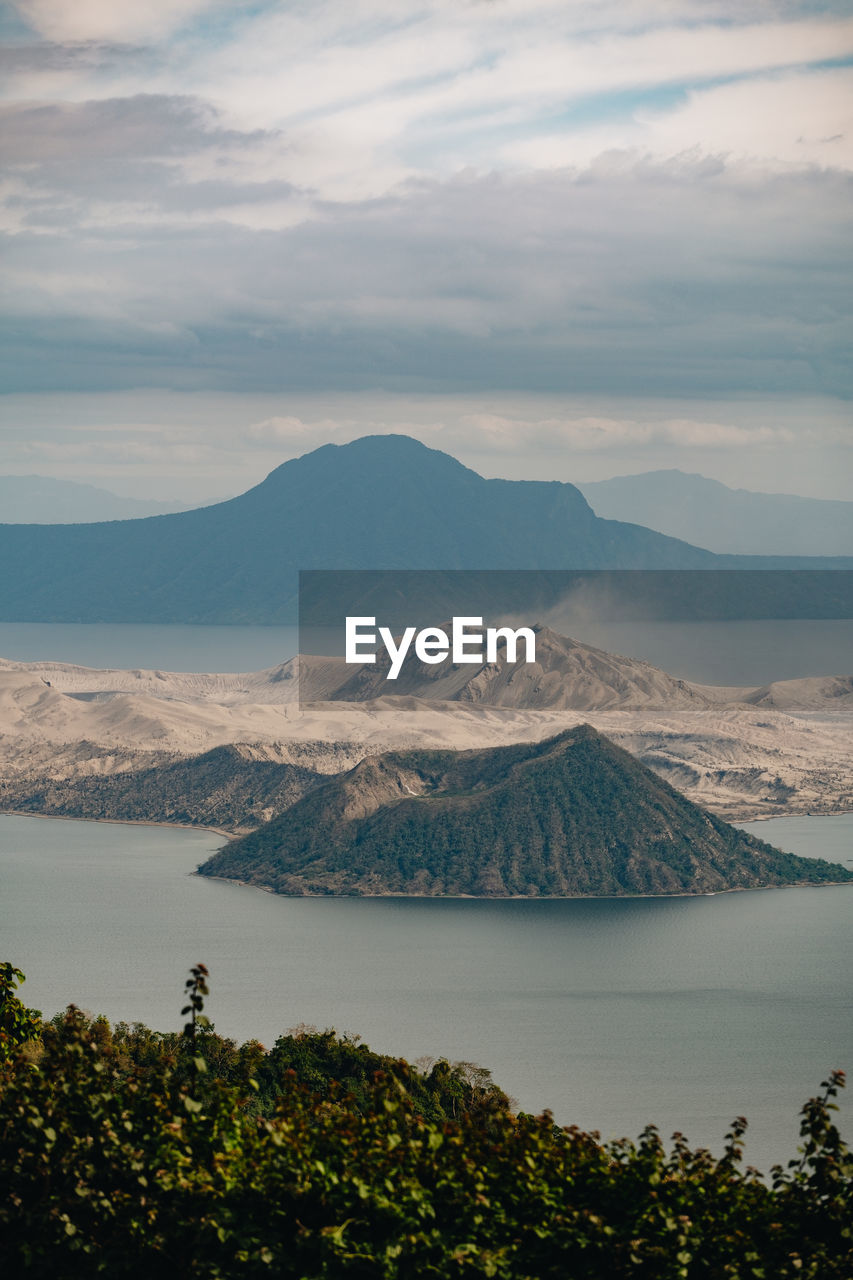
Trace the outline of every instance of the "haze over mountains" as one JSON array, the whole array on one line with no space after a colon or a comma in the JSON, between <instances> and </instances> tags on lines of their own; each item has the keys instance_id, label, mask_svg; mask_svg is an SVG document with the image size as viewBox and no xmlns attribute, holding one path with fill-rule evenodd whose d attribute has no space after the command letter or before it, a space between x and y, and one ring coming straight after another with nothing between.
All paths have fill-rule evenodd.
<instances>
[{"instance_id":1,"label":"haze over mountains","mask_svg":"<svg viewBox=\"0 0 853 1280\"><path fill-rule=\"evenodd\" d=\"M2 475L0 479L0 523L48 524L85 523L134 519L186 510L193 504L180 501L158 501L123 497L93 485L37 475Z\"/></svg>"},{"instance_id":2,"label":"haze over mountains","mask_svg":"<svg viewBox=\"0 0 853 1280\"><path fill-rule=\"evenodd\" d=\"M273 623L294 621L298 569L323 568L481 569L818 567L821 562L722 557L639 526L598 518L576 486L557 482L486 480L453 459L404 436L376 436L341 446L328 445L279 467L259 485L236 498L204 508L140 520L63 526L0 525L0 621Z\"/></svg>"},{"instance_id":3,"label":"haze over mountains","mask_svg":"<svg viewBox=\"0 0 853 1280\"><path fill-rule=\"evenodd\" d=\"M768 493L732 487L699 474L669 469L574 483L601 518L631 522L719 554L818 556L853 556L853 501L827 500L782 493ZM50 524L87 523L132 519L190 510L196 505L176 498L164 501L125 497L92 484L36 475L0 475L0 523Z\"/></svg>"},{"instance_id":4,"label":"haze over mountains","mask_svg":"<svg viewBox=\"0 0 853 1280\"><path fill-rule=\"evenodd\" d=\"M662 470L623 476L601 481L576 484L599 516L634 522L719 553L778 555L853 556L853 501L835 501L730 488L715 480L677 470Z\"/></svg>"}]
</instances>

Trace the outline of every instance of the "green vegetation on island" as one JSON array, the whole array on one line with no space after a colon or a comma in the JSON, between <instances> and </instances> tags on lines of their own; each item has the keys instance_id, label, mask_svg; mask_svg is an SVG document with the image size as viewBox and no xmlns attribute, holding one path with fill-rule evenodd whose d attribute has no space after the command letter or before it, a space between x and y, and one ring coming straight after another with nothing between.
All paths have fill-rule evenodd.
<instances>
[{"instance_id":1,"label":"green vegetation on island","mask_svg":"<svg viewBox=\"0 0 853 1280\"><path fill-rule=\"evenodd\" d=\"M779 851L694 805L636 759L585 724L545 741L478 750L397 751L365 759L352 770L321 783L279 816L216 852L200 869L201 874L237 879L288 894L392 894L501 896L559 896L698 893L776 885L853 881L853 872L836 865Z\"/></svg>"},{"instance_id":2,"label":"green vegetation on island","mask_svg":"<svg viewBox=\"0 0 853 1280\"><path fill-rule=\"evenodd\" d=\"M327 1032L283 1036L268 1054L256 1041L238 1047L215 1033L202 1012L208 973L200 964L191 972L184 1033L169 1036L87 1017L74 1007L46 1024L15 994L21 973L6 963L0 969L0 1260L5 1275L68 1280L145 1280L155 1274L235 1280L272 1276L302 1280L492 1277L513 1280L848 1280L853 1271L853 1161L832 1119L843 1074L835 1071L802 1110L800 1153L765 1179L741 1163L746 1120L735 1120L719 1159L676 1134L669 1149L652 1126L635 1143L557 1127L549 1116L516 1115L486 1074L437 1062L427 1074Z\"/></svg>"},{"instance_id":3,"label":"green vegetation on island","mask_svg":"<svg viewBox=\"0 0 853 1280\"><path fill-rule=\"evenodd\" d=\"M170 759L112 773L92 773L79 777L63 778L41 777L37 782L9 771L0 781L0 807L8 811L74 818L165 823L220 827L229 830L250 829L299 799L316 783L320 775L307 767L254 757L246 748L225 744L197 756Z\"/></svg>"}]
</instances>

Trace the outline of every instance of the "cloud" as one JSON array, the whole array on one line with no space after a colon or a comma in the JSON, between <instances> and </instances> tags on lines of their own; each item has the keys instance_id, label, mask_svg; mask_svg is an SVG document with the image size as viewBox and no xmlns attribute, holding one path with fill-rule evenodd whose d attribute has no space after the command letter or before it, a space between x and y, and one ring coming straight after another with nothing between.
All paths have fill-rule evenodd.
<instances>
[{"instance_id":1,"label":"cloud","mask_svg":"<svg viewBox=\"0 0 853 1280\"><path fill-rule=\"evenodd\" d=\"M108 48L102 44L87 43L70 45L44 42L40 43L17 43L0 46L0 73L7 77L80 70L81 66L87 69L98 63L103 63L108 54L116 55L119 51L119 47Z\"/></svg>"},{"instance_id":2,"label":"cloud","mask_svg":"<svg viewBox=\"0 0 853 1280\"><path fill-rule=\"evenodd\" d=\"M303 447L310 449L321 444L346 439L356 438L360 433L353 421L341 421L325 418L307 422L296 416L274 416L247 426L242 433L242 439L251 445L274 451L297 449Z\"/></svg>"},{"instance_id":3,"label":"cloud","mask_svg":"<svg viewBox=\"0 0 853 1280\"><path fill-rule=\"evenodd\" d=\"M39 0L13 0L14 7L33 30L52 41L116 41L127 42L145 38L164 39L191 18L214 6L215 0L134 0L130 4L119 0Z\"/></svg>"},{"instance_id":4,"label":"cloud","mask_svg":"<svg viewBox=\"0 0 853 1280\"><path fill-rule=\"evenodd\" d=\"M639 152L661 161L681 155L723 156L730 161L753 163L760 174L810 166L853 172L853 69L845 67L775 73L687 91L666 108L652 102L638 104L629 123L581 123L542 133L534 132L503 147L503 163L542 169L591 164L613 147Z\"/></svg>"},{"instance_id":5,"label":"cloud","mask_svg":"<svg viewBox=\"0 0 853 1280\"><path fill-rule=\"evenodd\" d=\"M490 389L455 395L359 392L195 393L150 391L10 395L3 404L2 451L5 469L86 479L141 496L176 496L208 501L248 489L281 462L331 441L340 444L367 434L404 433L451 454L486 476L576 481L671 467L713 476L732 486L845 498L853 445L848 404L826 398L747 394L703 401L694 396L649 399L634 392L624 395L527 394Z\"/></svg>"},{"instance_id":6,"label":"cloud","mask_svg":"<svg viewBox=\"0 0 853 1280\"><path fill-rule=\"evenodd\" d=\"M532 389L633 389L644 394L741 388L848 392L852 380L845 352L851 305L848 215L853 175L817 171L770 175L693 156L665 165L618 155L590 170L483 176L465 173L447 181L416 181L383 200L316 205L316 213L283 230L226 226L208 206L191 227L137 219L116 228L89 215L87 234L70 237L45 228L10 240L7 260L11 376L54 378L81 385L155 385L208 385L231 389L381 386L443 390L494 386ZM85 353L101 349L97 367Z\"/></svg>"},{"instance_id":7,"label":"cloud","mask_svg":"<svg viewBox=\"0 0 853 1280\"><path fill-rule=\"evenodd\" d=\"M63 468L71 464L105 465L115 467L157 464L180 468L196 465L206 458L207 451L203 445L192 445L170 439L166 432L161 432L161 439L155 441L110 439L60 441L52 440L31 440L19 449L20 456L32 459L32 465L43 466L45 462Z\"/></svg>"},{"instance_id":8,"label":"cloud","mask_svg":"<svg viewBox=\"0 0 853 1280\"><path fill-rule=\"evenodd\" d=\"M853 19L828 7L817 15L808 7L703 1L576 4L546 0L492 4L454 4L428 0L403 8L386 0L233 6L189 0L131 5L32 0L31 13L44 13L41 28L54 42L37 57L33 45L14 48L6 56L20 61L14 90L23 100L55 94L81 106L86 100L151 98L192 97L217 113L221 129L287 139L286 147L254 148L267 178L309 187L334 200L381 196L407 176L447 176L458 169L586 163L602 150L644 148L666 158L690 146L712 153L722 148L712 95L731 86L756 84L758 110L735 111L738 153L778 160L789 151L788 127L803 117L797 162L849 163L844 147L824 157L821 139L839 133L838 122L821 120L812 146L815 97L830 117L845 114L844 104L821 88L827 62L853 57ZM761 79L812 66L811 78L786 80L783 115L769 131L761 107ZM141 21L152 43L130 50L114 43ZM102 31L104 15L115 17L117 32ZM194 16L196 25L174 32Z\"/></svg>"},{"instance_id":9,"label":"cloud","mask_svg":"<svg viewBox=\"0 0 853 1280\"><path fill-rule=\"evenodd\" d=\"M649 421L627 418L592 417L527 419L480 413L465 416L462 420L470 446L477 440L480 447L499 452L519 453L544 452L606 452L632 446L667 444L680 448L722 449L791 444L797 437L789 427L762 425L745 426L729 423L707 422L681 418L659 418Z\"/></svg>"},{"instance_id":10,"label":"cloud","mask_svg":"<svg viewBox=\"0 0 853 1280\"><path fill-rule=\"evenodd\" d=\"M249 226L257 225L263 208L262 224L285 228L304 214L306 199L293 184L266 173L257 153L276 149L277 139L261 131L242 133L225 129L211 106L189 96L139 94L131 98L92 100L81 103L0 106L0 160L6 172L3 215L6 230L54 228L107 230L156 223L186 225L187 221L220 217Z\"/></svg>"},{"instance_id":11,"label":"cloud","mask_svg":"<svg viewBox=\"0 0 853 1280\"><path fill-rule=\"evenodd\" d=\"M507 390L707 396L741 391L849 394L853 381L845 351L851 309L849 217L853 164L849 69L835 64L853 54L853 22L842 6L714 0L503 0L499 3L375 0L240 4L153 0L130 6L99 0L21 0L18 9L35 33L6 52L14 77L0 112L0 225L6 233L5 387L279 389ZM296 439L303 425L258 418L255 447ZM596 440L595 412L576 440Z\"/></svg>"},{"instance_id":12,"label":"cloud","mask_svg":"<svg viewBox=\"0 0 853 1280\"><path fill-rule=\"evenodd\" d=\"M23 164L29 167L62 159L74 164L94 160L101 163L131 156L136 159L167 158L185 155L209 144L213 140L233 140L235 136L216 132L212 109L196 100L178 95L138 95L132 98L38 105L8 106L2 109L2 130L0 134L0 160L6 164Z\"/></svg>"}]
</instances>

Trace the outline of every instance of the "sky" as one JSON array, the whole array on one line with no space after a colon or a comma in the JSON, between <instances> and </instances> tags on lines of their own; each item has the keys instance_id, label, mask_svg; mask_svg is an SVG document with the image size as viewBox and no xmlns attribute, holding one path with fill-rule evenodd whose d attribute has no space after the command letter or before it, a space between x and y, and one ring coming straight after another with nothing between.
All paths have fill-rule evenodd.
<instances>
[{"instance_id":1,"label":"sky","mask_svg":"<svg viewBox=\"0 0 853 1280\"><path fill-rule=\"evenodd\" d=\"M242 491L288 457L373 432L403 431L455 455L484 474L580 481L673 466L739 487L853 498L851 215L853 188L853 17L848 4L779 0L209 0L20 0L0 5L0 232L3 238L0 472L79 479L134 496L206 500Z\"/></svg>"}]
</instances>

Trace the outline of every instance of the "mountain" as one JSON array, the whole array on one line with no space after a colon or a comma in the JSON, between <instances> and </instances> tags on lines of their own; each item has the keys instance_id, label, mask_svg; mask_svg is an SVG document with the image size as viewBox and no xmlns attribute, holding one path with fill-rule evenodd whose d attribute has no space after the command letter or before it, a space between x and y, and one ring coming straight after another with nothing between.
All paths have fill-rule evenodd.
<instances>
[{"instance_id":1,"label":"mountain","mask_svg":"<svg viewBox=\"0 0 853 1280\"><path fill-rule=\"evenodd\" d=\"M693 708L709 705L708 699L688 682L672 676L642 660L613 655L538 625L533 627L536 645L535 663L508 663L505 642L498 646L497 662L467 665L454 664L449 656L437 664L425 664L410 650L395 681L387 680L390 663L387 652L334 686L328 663L321 665L299 660L303 701L324 700L363 702L383 696L406 696L521 709L586 711L644 707Z\"/></svg>"},{"instance_id":2,"label":"mountain","mask_svg":"<svg viewBox=\"0 0 853 1280\"><path fill-rule=\"evenodd\" d=\"M340 446L326 445L273 471L262 483L235 499L199 509L140 520L58 526L0 525L0 621L247 623L290 622L294 619L299 568L582 569L793 567L788 562L735 562L635 525L599 519L575 486L557 482L486 480L445 454L403 436L377 436Z\"/></svg>"},{"instance_id":3,"label":"mountain","mask_svg":"<svg viewBox=\"0 0 853 1280\"><path fill-rule=\"evenodd\" d=\"M599 517L631 521L719 553L827 556L853 556L853 501L833 501L728 488L718 481L676 470L662 470L577 485Z\"/></svg>"},{"instance_id":4,"label":"mountain","mask_svg":"<svg viewBox=\"0 0 853 1280\"><path fill-rule=\"evenodd\" d=\"M277 818L218 851L200 869L201 874L237 879L288 894L385 894L505 896L566 896L698 893L773 885L853 880L853 873L833 864L782 853L691 804L639 762L585 724L545 741L471 751L399 751L365 759L350 771L320 784Z\"/></svg>"},{"instance_id":5,"label":"mountain","mask_svg":"<svg viewBox=\"0 0 853 1280\"><path fill-rule=\"evenodd\" d=\"M112 521L146 517L186 510L191 504L175 501L163 502L126 498L92 485L35 475L2 475L0 479L0 523L48 524L89 523L93 521Z\"/></svg>"}]
</instances>

